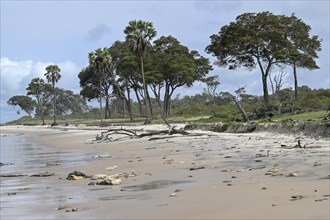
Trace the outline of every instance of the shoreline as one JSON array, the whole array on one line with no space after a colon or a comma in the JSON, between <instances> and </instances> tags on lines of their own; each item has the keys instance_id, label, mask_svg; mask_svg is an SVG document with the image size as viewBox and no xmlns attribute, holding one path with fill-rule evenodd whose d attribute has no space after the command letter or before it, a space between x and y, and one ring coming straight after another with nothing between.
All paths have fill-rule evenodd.
<instances>
[{"instance_id":1,"label":"shoreline","mask_svg":"<svg viewBox=\"0 0 330 220\"><path fill-rule=\"evenodd\" d=\"M176 219L180 218L211 219L275 219L284 218L307 219L329 219L329 193L329 140L308 137L299 135L302 144L306 145L306 149L294 148L286 148L282 146L296 146L298 135L260 132L242 134L222 133L215 133L207 131L188 131L206 134L201 136L176 136L172 138L150 141L146 138L121 140L116 142L100 143L92 142L102 129L82 129L62 127L56 129L41 127L6 126L1 128L1 133L21 133L29 135L37 135L36 143L61 152L65 162L58 166L50 167L45 166L41 171L55 172L55 176L35 178L30 177L18 178L18 182L23 182L24 186L33 190L19 191L16 187L2 193L1 197L13 199L12 204L16 204L14 198L23 195L31 200L23 205L27 213L37 213L34 218L50 219L54 218L119 219L134 219L139 218L148 219ZM75 170L80 171L89 175L100 174L112 174L133 171L137 176L123 178L120 185L105 186L99 185L87 185L92 181L89 177L81 180L66 180L67 175ZM162 125L128 127L141 131L167 128ZM34 206L33 199L40 202L52 197L52 202L38 207ZM79 154L82 161L70 162L70 158ZM111 154L111 158L93 158L93 156ZM1 177L1 182L11 181L14 179ZM66 205L71 208L56 210L62 205ZM44 199L42 196L36 198L37 194L46 195ZM290 178L289 173L298 173ZM116 166L114 170L105 169ZM7 195L16 191L16 195ZM269 157L265 156L269 149ZM71 209L77 207L77 212ZM272 175L265 175L268 171ZM1 207L3 214L3 203Z\"/></svg>"}]
</instances>

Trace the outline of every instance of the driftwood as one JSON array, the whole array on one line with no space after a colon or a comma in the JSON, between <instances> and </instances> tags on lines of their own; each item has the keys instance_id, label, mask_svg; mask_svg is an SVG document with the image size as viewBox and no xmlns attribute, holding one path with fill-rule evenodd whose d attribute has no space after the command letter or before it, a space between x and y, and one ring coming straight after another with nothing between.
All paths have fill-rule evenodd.
<instances>
[{"instance_id":1,"label":"driftwood","mask_svg":"<svg viewBox=\"0 0 330 220\"><path fill-rule=\"evenodd\" d=\"M96 141L100 142L109 141L116 141L125 137L134 138L140 138L152 136L157 135L171 135L178 134L192 136L200 136L204 134L192 134L186 131L178 129L175 129L175 127L171 127L168 123L169 129L167 130L152 131L148 132L139 134L134 131L122 128L116 129L108 129L107 131L101 132L101 134L96 136ZM149 141L153 140L170 138L167 136L165 137L150 138ZM119 137L115 139L114 140L113 135L119 135L117 134L125 136L123 137Z\"/></svg>"}]
</instances>

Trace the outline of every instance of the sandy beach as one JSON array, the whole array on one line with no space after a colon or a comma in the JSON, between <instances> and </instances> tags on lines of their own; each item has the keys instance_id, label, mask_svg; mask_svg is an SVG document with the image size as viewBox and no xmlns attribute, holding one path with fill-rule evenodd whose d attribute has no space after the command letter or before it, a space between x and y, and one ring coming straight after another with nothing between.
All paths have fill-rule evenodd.
<instances>
[{"instance_id":1,"label":"sandy beach","mask_svg":"<svg viewBox=\"0 0 330 220\"><path fill-rule=\"evenodd\" d=\"M82 127L60 127L56 128L42 127L1 126L1 134L20 135L27 141L45 147L40 150L40 160L35 167L21 170L20 174L27 174L20 177L9 177L7 170L16 165L1 158L0 162L5 163L1 168L1 219L330 219L330 152L329 139L318 137L310 137L297 134L285 134L262 132L244 134L218 133L196 130L187 132L198 134L189 136L176 135L149 141L151 137L135 138L125 138L111 142L97 142L94 137L107 129ZM114 175L120 174L121 185L95 185L95 181L90 178L96 174ZM124 127L140 133L150 130L167 129L162 125ZM75 170L84 173L87 177L77 180L67 180L68 175ZM33 177L33 173L46 173L55 174L50 176L40 177ZM304 148L297 148L298 139ZM178 128L185 126L180 124ZM2 139L8 138L2 135Z\"/></svg>"}]
</instances>

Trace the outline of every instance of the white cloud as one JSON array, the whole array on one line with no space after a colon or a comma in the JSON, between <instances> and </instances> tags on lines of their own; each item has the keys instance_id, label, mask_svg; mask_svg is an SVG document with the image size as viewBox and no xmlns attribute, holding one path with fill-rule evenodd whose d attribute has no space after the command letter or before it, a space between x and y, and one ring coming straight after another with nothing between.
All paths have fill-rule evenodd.
<instances>
[{"instance_id":1,"label":"white cloud","mask_svg":"<svg viewBox=\"0 0 330 220\"><path fill-rule=\"evenodd\" d=\"M63 75L57 85L59 87L65 89L74 91L75 93L79 93L79 81L78 76L80 69L76 64L71 61L66 61L59 63L37 61L36 63L31 60L27 60L19 61L12 60L4 56L1 60L1 72L0 76L1 82L1 122L12 120L20 116L16 114L16 111L13 111L12 107L9 107L6 103L10 97L17 95L26 95L26 88L32 79L37 77L42 78L47 82L44 76L45 68L49 65L58 65L61 70L60 74Z\"/></svg>"},{"instance_id":2,"label":"white cloud","mask_svg":"<svg viewBox=\"0 0 330 220\"><path fill-rule=\"evenodd\" d=\"M1 65L0 63L1 70L0 74L1 84L1 97L3 96L7 96L10 94L12 94L21 88L21 82L30 74L32 66L32 62L31 60L21 61L13 61L5 57L6 58L1 58Z\"/></svg>"}]
</instances>

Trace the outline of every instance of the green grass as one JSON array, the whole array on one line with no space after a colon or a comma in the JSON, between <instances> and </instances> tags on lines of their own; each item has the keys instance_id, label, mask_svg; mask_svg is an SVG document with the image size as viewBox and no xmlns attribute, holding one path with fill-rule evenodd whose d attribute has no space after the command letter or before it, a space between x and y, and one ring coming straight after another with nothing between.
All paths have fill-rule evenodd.
<instances>
[{"instance_id":1,"label":"green grass","mask_svg":"<svg viewBox=\"0 0 330 220\"><path fill-rule=\"evenodd\" d=\"M315 112L308 112L294 115L274 116L271 122L265 119L259 119L254 122L261 123L280 123L284 120L289 119L299 122L314 122L319 123L323 122L325 117L328 113L325 111L319 111ZM231 122L227 119L219 117L201 116L172 116L167 119L169 123L186 123L211 124L223 122L224 123L235 123ZM84 119L80 119L70 118L67 116L63 117L58 117L56 120L57 123L62 126L67 125L79 125L83 124L87 126L100 126L100 119L90 119L88 118ZM134 122L130 122L130 118L113 118L109 119L103 119L103 126L109 126L115 124L119 125L128 124L143 124L145 119L146 118L134 118ZM39 118L29 118L28 116L24 116L19 119L6 123L6 125L28 125L32 126L37 125L41 125L43 121ZM163 124L164 122L161 117L155 117L152 121L153 124ZM48 116L45 120L46 125L51 125L54 119Z\"/></svg>"},{"instance_id":2,"label":"green grass","mask_svg":"<svg viewBox=\"0 0 330 220\"><path fill-rule=\"evenodd\" d=\"M281 122L283 120L290 119L301 122L306 122L310 121L319 122L323 122L324 118L326 117L327 113L326 111L318 111L314 112L307 112L299 114L293 115L276 116L272 118L275 121L279 121Z\"/></svg>"}]
</instances>

